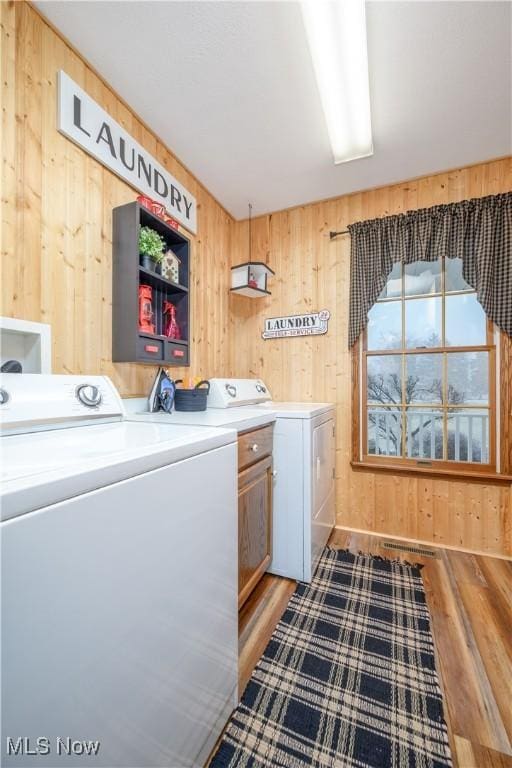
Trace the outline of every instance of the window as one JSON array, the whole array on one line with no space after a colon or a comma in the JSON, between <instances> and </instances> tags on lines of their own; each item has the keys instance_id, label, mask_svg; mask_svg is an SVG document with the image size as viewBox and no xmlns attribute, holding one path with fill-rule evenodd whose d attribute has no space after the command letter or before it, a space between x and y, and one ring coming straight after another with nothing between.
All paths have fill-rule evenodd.
<instances>
[{"instance_id":1,"label":"window","mask_svg":"<svg viewBox=\"0 0 512 768\"><path fill-rule=\"evenodd\" d=\"M492 329L472 289L463 279L461 259L443 259L436 262L418 262L408 265L395 264L379 299L369 314L369 323L362 342L361 412L362 416L361 452L363 460L381 464L488 470L495 468L495 352Z\"/></svg>"}]
</instances>

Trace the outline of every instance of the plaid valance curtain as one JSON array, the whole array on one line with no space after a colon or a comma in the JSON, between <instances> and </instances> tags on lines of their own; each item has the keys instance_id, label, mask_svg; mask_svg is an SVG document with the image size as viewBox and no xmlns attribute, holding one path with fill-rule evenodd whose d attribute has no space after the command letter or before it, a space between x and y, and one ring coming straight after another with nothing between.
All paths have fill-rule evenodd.
<instances>
[{"instance_id":1,"label":"plaid valance curtain","mask_svg":"<svg viewBox=\"0 0 512 768\"><path fill-rule=\"evenodd\" d=\"M419 261L435 261L442 256L462 259L462 274L467 283L476 290L478 300L489 318L512 337L512 191L507 193L438 206L388 217L355 223L348 227L351 237L351 257L349 335L349 347L353 345L368 323L368 313L383 289L395 262L407 264Z\"/></svg>"}]
</instances>

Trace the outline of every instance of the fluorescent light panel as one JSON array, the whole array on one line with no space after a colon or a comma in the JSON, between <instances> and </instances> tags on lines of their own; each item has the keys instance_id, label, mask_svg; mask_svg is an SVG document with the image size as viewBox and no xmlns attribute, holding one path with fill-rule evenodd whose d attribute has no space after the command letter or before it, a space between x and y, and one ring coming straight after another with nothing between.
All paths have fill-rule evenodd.
<instances>
[{"instance_id":1,"label":"fluorescent light panel","mask_svg":"<svg viewBox=\"0 0 512 768\"><path fill-rule=\"evenodd\" d=\"M302 0L301 4L304 23L306 31L334 158L334 162L338 164L373 154L370 106L365 9L365 0Z\"/></svg>"}]
</instances>

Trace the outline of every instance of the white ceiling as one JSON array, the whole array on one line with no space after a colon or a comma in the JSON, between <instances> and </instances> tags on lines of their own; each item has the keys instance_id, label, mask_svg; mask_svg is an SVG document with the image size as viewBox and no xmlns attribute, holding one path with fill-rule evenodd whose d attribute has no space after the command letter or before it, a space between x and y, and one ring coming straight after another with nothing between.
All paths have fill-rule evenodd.
<instances>
[{"instance_id":1,"label":"white ceiling","mask_svg":"<svg viewBox=\"0 0 512 768\"><path fill-rule=\"evenodd\" d=\"M512 4L508 2L367 2L367 18L374 156L334 166L299 6L296 2L151 2L82 2L49 0L35 3L43 12L236 218L246 218L249 200L257 214L403 180L512 153L512 70L511 51Z\"/></svg>"}]
</instances>

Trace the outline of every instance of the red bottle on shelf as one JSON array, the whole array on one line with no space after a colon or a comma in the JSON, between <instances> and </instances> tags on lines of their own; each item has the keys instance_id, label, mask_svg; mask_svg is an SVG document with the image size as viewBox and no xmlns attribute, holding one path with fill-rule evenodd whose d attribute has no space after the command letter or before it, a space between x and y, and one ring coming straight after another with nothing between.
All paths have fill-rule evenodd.
<instances>
[{"instance_id":1,"label":"red bottle on shelf","mask_svg":"<svg viewBox=\"0 0 512 768\"><path fill-rule=\"evenodd\" d=\"M165 318L166 318L164 334L168 338L177 340L181 340L181 334L179 326L176 320L176 307L169 301L164 301L163 313Z\"/></svg>"},{"instance_id":2,"label":"red bottle on shelf","mask_svg":"<svg viewBox=\"0 0 512 768\"><path fill-rule=\"evenodd\" d=\"M139 297L139 330L144 333L155 334L155 327L152 322L154 314L152 308L152 288L147 285L139 285L138 293Z\"/></svg>"}]
</instances>

